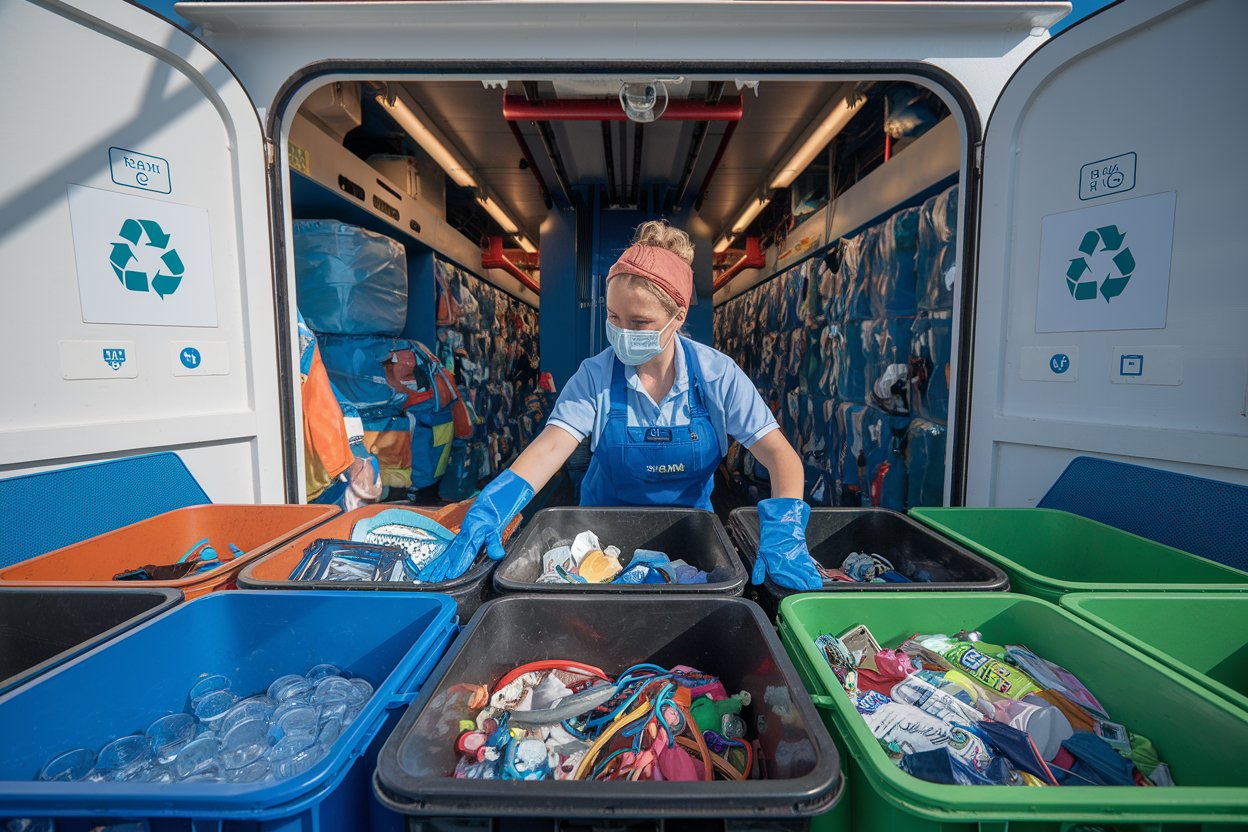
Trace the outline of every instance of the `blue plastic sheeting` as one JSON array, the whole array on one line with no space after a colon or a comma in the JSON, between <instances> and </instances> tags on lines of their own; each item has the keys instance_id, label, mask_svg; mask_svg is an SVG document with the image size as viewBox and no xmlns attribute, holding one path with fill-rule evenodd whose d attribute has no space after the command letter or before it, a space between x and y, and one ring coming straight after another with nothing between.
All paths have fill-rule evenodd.
<instances>
[{"instance_id":1,"label":"blue plastic sheeting","mask_svg":"<svg viewBox=\"0 0 1248 832\"><path fill-rule=\"evenodd\" d=\"M845 320L865 320L873 317L870 298L873 266L876 260L875 255L879 235L878 228L873 227L855 237L842 240L842 283L844 297L843 316Z\"/></svg>"},{"instance_id":2,"label":"blue plastic sheeting","mask_svg":"<svg viewBox=\"0 0 1248 832\"><path fill-rule=\"evenodd\" d=\"M293 222L297 301L298 307L309 327L319 333L354 335L402 335L407 318L408 292L407 262L404 246L391 238L359 227L331 220L297 220Z\"/></svg>"},{"instance_id":3,"label":"blue plastic sheeting","mask_svg":"<svg viewBox=\"0 0 1248 832\"><path fill-rule=\"evenodd\" d=\"M838 264L839 268L835 271L829 267L824 258L819 258L812 264L811 281L814 291L814 298L818 305L819 313L826 323L843 319L845 302L844 291L844 278L846 273L843 265Z\"/></svg>"},{"instance_id":4,"label":"blue plastic sheeting","mask_svg":"<svg viewBox=\"0 0 1248 832\"><path fill-rule=\"evenodd\" d=\"M177 509L212 502L178 456L171 452L162 452L0 479L0 567L6 567L107 532ZM49 500L54 495L80 495L71 513L49 512Z\"/></svg>"},{"instance_id":5,"label":"blue plastic sheeting","mask_svg":"<svg viewBox=\"0 0 1248 832\"><path fill-rule=\"evenodd\" d=\"M925 310L946 309L952 306L956 287L958 248L956 238L959 190L956 185L925 201L919 210L918 241L916 264L918 273L918 307Z\"/></svg>"},{"instance_id":6,"label":"blue plastic sheeting","mask_svg":"<svg viewBox=\"0 0 1248 832\"><path fill-rule=\"evenodd\" d=\"M865 387L868 401L878 402L882 400L873 397L876 383L892 365L909 365L914 317L900 317L863 322L863 338L865 353ZM897 413L907 413L905 406L898 406Z\"/></svg>"},{"instance_id":7,"label":"blue plastic sheeting","mask_svg":"<svg viewBox=\"0 0 1248 832\"><path fill-rule=\"evenodd\" d=\"M355 407L364 418L372 418L397 416L403 411L408 396L388 385L385 374L385 367L393 353L412 349L412 342L402 339L380 336L344 336L322 335L318 339L322 361L336 392Z\"/></svg>"},{"instance_id":8,"label":"blue plastic sheeting","mask_svg":"<svg viewBox=\"0 0 1248 832\"><path fill-rule=\"evenodd\" d=\"M1038 507L1067 511L1194 554L1233 568L1248 571L1248 527L1241 519L1248 516L1248 486L1110 460L1083 456L1074 458L1041 501Z\"/></svg>"},{"instance_id":9,"label":"blue plastic sheeting","mask_svg":"<svg viewBox=\"0 0 1248 832\"><path fill-rule=\"evenodd\" d=\"M538 311L442 258L435 258L435 269L459 307L459 317L450 324L437 327L437 354L446 369L453 374L464 400L479 419L480 429L474 441L489 445L478 457L485 460L483 479L508 466L533 437L551 409L551 399L538 389L539 372Z\"/></svg>"},{"instance_id":10,"label":"blue plastic sheeting","mask_svg":"<svg viewBox=\"0 0 1248 832\"><path fill-rule=\"evenodd\" d=\"M911 348L911 390L910 401L913 414L933 421L948 422L951 368L952 312L945 311L924 313L915 318Z\"/></svg>"},{"instance_id":11,"label":"blue plastic sheeting","mask_svg":"<svg viewBox=\"0 0 1248 832\"><path fill-rule=\"evenodd\" d=\"M360 829L370 812L370 784L377 750L440 658L456 631L456 603L446 595L396 592L250 591L217 593L181 605L100 648L0 698L0 722L5 728L5 752L0 761L0 817L34 816L146 820L159 829L201 829L204 817L213 819L213 829L261 832L295 829ZM281 674L302 674L319 663L330 663L373 684L376 692L324 759L303 773L275 783L221 785L129 783L106 789L89 782L33 782L32 777L51 756L79 746L98 749L112 739L143 730L157 717L186 708L187 691L202 674L223 673L231 679L236 692L262 691ZM94 824L57 822L58 828L87 829Z\"/></svg>"},{"instance_id":12,"label":"blue plastic sheeting","mask_svg":"<svg viewBox=\"0 0 1248 832\"><path fill-rule=\"evenodd\" d=\"M891 415L874 408L867 408L863 418L864 444L866 449L868 481L864 490L869 496L870 505L901 511L906 508L907 492L907 473L905 460L906 435L910 422L909 416Z\"/></svg>"},{"instance_id":13,"label":"blue plastic sheeting","mask_svg":"<svg viewBox=\"0 0 1248 832\"><path fill-rule=\"evenodd\" d=\"M923 419L914 419L909 428L906 441L906 467L908 475L908 507L943 505L944 485L944 468L947 437L947 428L943 425Z\"/></svg>"},{"instance_id":14,"label":"blue plastic sheeting","mask_svg":"<svg viewBox=\"0 0 1248 832\"><path fill-rule=\"evenodd\" d=\"M918 246L920 209L916 207L903 210L892 215L878 227L877 243L874 250L871 271L870 303L872 315L878 318L912 315L916 312L916 255Z\"/></svg>"},{"instance_id":15,"label":"blue plastic sheeting","mask_svg":"<svg viewBox=\"0 0 1248 832\"><path fill-rule=\"evenodd\" d=\"M865 401L866 358L868 353L866 335L869 329L867 320L852 320L839 325L833 337L833 359L837 365L834 371L838 397L845 400L860 402Z\"/></svg>"},{"instance_id":16,"label":"blue plastic sheeting","mask_svg":"<svg viewBox=\"0 0 1248 832\"><path fill-rule=\"evenodd\" d=\"M869 439L864 425L867 409L865 405L843 402L838 405L836 413L836 428L838 435L836 462L837 505L847 507L869 506L868 477L866 468Z\"/></svg>"}]
</instances>

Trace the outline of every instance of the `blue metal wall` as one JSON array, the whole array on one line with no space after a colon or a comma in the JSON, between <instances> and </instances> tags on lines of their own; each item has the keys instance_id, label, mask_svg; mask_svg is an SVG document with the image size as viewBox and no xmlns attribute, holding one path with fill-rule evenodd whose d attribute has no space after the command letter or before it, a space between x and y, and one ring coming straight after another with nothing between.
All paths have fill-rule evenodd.
<instances>
[{"instance_id":1,"label":"blue metal wall","mask_svg":"<svg viewBox=\"0 0 1248 832\"><path fill-rule=\"evenodd\" d=\"M579 208L553 211L541 228L541 284L540 324L542 369L551 372L560 390L583 360L606 348L605 331L605 277L613 263L629 245L636 227L649 219L664 218L677 227L690 231L695 245L695 290L700 301L691 308L685 332L688 336L705 343L712 344L712 242L706 234L691 228L689 215L666 216L652 207L648 192L642 196L645 207L638 209L607 208L601 187L593 186L578 190Z\"/></svg>"}]
</instances>

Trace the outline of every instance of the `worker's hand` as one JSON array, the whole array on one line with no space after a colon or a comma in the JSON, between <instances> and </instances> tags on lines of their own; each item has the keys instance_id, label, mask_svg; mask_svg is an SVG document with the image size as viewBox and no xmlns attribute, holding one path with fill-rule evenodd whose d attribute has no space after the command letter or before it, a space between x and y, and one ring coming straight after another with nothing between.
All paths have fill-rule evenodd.
<instances>
[{"instance_id":1,"label":"worker's hand","mask_svg":"<svg viewBox=\"0 0 1248 832\"><path fill-rule=\"evenodd\" d=\"M752 584L761 584L768 577L779 586L800 591L818 590L822 587L822 579L808 550L806 540L806 528L811 509L803 500L784 498L773 498L760 501L757 508L760 522L760 545L751 577Z\"/></svg>"},{"instance_id":2,"label":"worker's hand","mask_svg":"<svg viewBox=\"0 0 1248 832\"><path fill-rule=\"evenodd\" d=\"M456 579L468 570L484 546L490 559L501 560L505 554L501 539L502 532L533 496L534 492L529 483L507 469L488 485L476 499L461 525L458 535L442 555L427 564L417 576L422 583L435 583Z\"/></svg>"}]
</instances>

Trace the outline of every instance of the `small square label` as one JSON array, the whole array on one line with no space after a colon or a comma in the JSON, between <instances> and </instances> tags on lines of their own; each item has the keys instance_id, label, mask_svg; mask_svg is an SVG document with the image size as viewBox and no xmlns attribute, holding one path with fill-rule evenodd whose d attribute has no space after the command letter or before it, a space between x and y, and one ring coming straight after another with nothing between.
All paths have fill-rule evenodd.
<instances>
[{"instance_id":1,"label":"small square label","mask_svg":"<svg viewBox=\"0 0 1248 832\"><path fill-rule=\"evenodd\" d=\"M113 182L120 185L166 194L171 194L171 181L169 163L163 158L112 146L109 150L110 171Z\"/></svg>"},{"instance_id":2,"label":"small square label","mask_svg":"<svg viewBox=\"0 0 1248 832\"><path fill-rule=\"evenodd\" d=\"M1078 378L1078 348L1074 345L1050 347L1025 347L1021 352L1019 369L1021 378L1030 381L1059 382L1076 382Z\"/></svg>"},{"instance_id":3,"label":"small square label","mask_svg":"<svg viewBox=\"0 0 1248 832\"><path fill-rule=\"evenodd\" d=\"M1130 191L1135 187L1136 173L1136 154L1132 152L1114 157L1083 165L1080 172L1080 199L1084 201L1114 194Z\"/></svg>"},{"instance_id":4,"label":"small square label","mask_svg":"<svg viewBox=\"0 0 1248 832\"><path fill-rule=\"evenodd\" d=\"M1124 376L1142 376L1144 359L1143 355L1136 354L1120 355L1120 374Z\"/></svg>"}]
</instances>

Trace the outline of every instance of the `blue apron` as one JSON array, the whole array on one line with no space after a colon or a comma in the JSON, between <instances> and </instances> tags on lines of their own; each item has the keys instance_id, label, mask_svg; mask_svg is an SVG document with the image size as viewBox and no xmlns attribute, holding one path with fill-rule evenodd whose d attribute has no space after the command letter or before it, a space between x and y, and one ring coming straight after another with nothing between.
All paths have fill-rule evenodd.
<instances>
[{"instance_id":1,"label":"blue apron","mask_svg":"<svg viewBox=\"0 0 1248 832\"><path fill-rule=\"evenodd\" d=\"M627 389L624 364L614 359L610 401L610 412L599 439L581 489L581 506L681 506L712 510L710 498L715 470L722 460L718 438L705 405L703 381L698 364L685 339L681 338L689 381L690 424L666 427L629 427L628 422Z\"/></svg>"}]
</instances>

